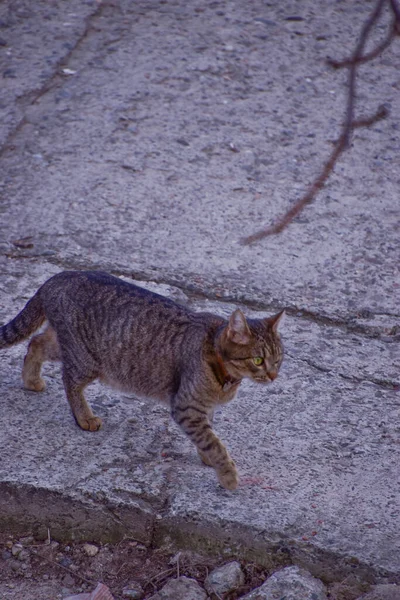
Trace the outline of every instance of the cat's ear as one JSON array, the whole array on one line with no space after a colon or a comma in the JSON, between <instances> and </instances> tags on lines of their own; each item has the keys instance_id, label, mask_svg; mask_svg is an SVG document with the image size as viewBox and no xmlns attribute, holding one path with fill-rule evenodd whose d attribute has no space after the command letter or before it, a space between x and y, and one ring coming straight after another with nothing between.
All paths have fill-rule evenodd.
<instances>
[{"instance_id":1,"label":"cat's ear","mask_svg":"<svg viewBox=\"0 0 400 600\"><path fill-rule=\"evenodd\" d=\"M265 320L271 328L274 333L277 333L278 329L278 326L280 326L283 324L285 317L285 310L282 310L282 311L273 316L266 319Z\"/></svg>"},{"instance_id":2,"label":"cat's ear","mask_svg":"<svg viewBox=\"0 0 400 600\"><path fill-rule=\"evenodd\" d=\"M227 336L229 340L237 344L245 345L249 343L251 339L251 332L248 325L245 317L243 313L240 309L236 309L230 317L229 322L227 328Z\"/></svg>"}]
</instances>

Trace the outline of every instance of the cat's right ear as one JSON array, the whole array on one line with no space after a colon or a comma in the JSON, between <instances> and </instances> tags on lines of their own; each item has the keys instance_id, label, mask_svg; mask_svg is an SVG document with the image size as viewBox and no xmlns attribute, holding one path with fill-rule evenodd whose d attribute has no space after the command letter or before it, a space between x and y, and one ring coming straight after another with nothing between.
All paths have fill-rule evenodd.
<instances>
[{"instance_id":1,"label":"cat's right ear","mask_svg":"<svg viewBox=\"0 0 400 600\"><path fill-rule=\"evenodd\" d=\"M277 314L273 316L268 318L265 320L271 328L274 333L277 333L278 329L278 326L283 324L286 315L285 310L283 310Z\"/></svg>"},{"instance_id":2,"label":"cat's right ear","mask_svg":"<svg viewBox=\"0 0 400 600\"><path fill-rule=\"evenodd\" d=\"M249 328L245 317L243 313L240 309L236 309L230 317L229 322L227 328L227 338L232 342L237 344L244 345L249 343L251 339L251 333Z\"/></svg>"}]
</instances>

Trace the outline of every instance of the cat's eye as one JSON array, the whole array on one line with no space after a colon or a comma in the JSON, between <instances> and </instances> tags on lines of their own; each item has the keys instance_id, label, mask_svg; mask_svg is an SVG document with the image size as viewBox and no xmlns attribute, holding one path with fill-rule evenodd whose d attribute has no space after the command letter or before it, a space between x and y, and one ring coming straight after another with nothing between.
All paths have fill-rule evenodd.
<instances>
[{"instance_id":1,"label":"cat's eye","mask_svg":"<svg viewBox=\"0 0 400 600\"><path fill-rule=\"evenodd\" d=\"M261 366L263 364L264 360L262 357L254 357L252 360L255 366Z\"/></svg>"}]
</instances>

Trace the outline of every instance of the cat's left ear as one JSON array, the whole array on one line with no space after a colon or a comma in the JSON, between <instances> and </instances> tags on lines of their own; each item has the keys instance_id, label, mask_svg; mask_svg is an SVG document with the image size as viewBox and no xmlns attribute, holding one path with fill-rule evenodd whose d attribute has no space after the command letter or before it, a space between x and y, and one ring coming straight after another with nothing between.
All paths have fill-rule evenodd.
<instances>
[{"instance_id":1,"label":"cat's left ear","mask_svg":"<svg viewBox=\"0 0 400 600\"><path fill-rule=\"evenodd\" d=\"M227 328L227 336L229 340L237 344L244 345L249 343L251 339L251 332L247 323L246 319L244 315L240 309L236 309L230 317L229 322Z\"/></svg>"},{"instance_id":2,"label":"cat's left ear","mask_svg":"<svg viewBox=\"0 0 400 600\"><path fill-rule=\"evenodd\" d=\"M282 311L271 317L269 317L265 320L271 328L274 333L277 333L278 329L278 326L280 326L283 324L285 317L285 310L282 310Z\"/></svg>"}]
</instances>

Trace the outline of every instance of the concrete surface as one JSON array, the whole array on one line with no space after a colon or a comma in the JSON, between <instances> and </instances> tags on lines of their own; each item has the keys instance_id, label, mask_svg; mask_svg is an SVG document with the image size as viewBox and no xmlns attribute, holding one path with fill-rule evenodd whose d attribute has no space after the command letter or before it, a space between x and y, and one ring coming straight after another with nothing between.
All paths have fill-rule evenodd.
<instances>
[{"instance_id":1,"label":"concrete surface","mask_svg":"<svg viewBox=\"0 0 400 600\"><path fill-rule=\"evenodd\" d=\"M88 539L116 539L127 534L146 542L168 540L260 559L293 562L331 580L354 570L371 579L400 581L399 364L399 180L399 42L359 71L358 114L371 114L381 102L390 106L391 116L368 130L357 131L351 148L341 159L322 194L283 234L249 247L239 245L240 238L276 218L307 188L338 136L344 110L346 73L331 71L324 58L348 56L374 2L236 2L177 1L55 3L8 0L0 5L1 101L1 280L0 321L11 319L44 280L57 271L71 267L100 268L145 282L194 306L225 314L238 304L249 314L267 314L281 307L289 308L284 333L287 355L279 378L267 390L245 383L236 401L217 414L216 427L237 461L243 484L234 494L217 487L214 472L200 464L192 447L170 420L165 408L130 398L96 384L90 389L93 405L106 422L103 430L93 435L76 428L62 391L57 365L46 367L47 391L39 396L22 390L20 380L23 346L1 353L0 524L2 528L32 527L37 533ZM383 37L387 14L374 34L374 42Z\"/></svg>"}]
</instances>

